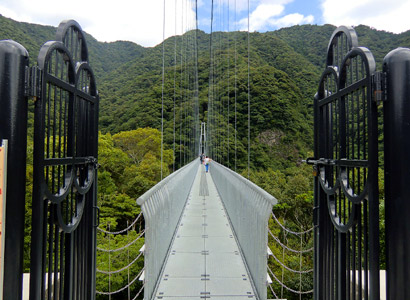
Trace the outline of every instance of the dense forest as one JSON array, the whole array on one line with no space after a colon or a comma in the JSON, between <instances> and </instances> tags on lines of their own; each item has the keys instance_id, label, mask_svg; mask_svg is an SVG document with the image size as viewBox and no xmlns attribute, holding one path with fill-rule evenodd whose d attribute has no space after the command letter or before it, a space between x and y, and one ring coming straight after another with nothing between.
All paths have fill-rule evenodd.
<instances>
[{"instance_id":1,"label":"dense forest","mask_svg":"<svg viewBox=\"0 0 410 300\"><path fill-rule=\"evenodd\" d=\"M170 37L157 47L146 48L130 42L101 43L86 33L90 62L95 74L100 97L98 202L101 209L101 227L119 230L132 222L140 210L134 200L160 180L161 160L161 115L163 115L164 139L163 167L166 176L195 156L196 135L192 130L194 105L199 111L199 122L210 122L210 95L212 92L212 122L225 129L212 131L218 147L215 159L243 174L247 174L247 151L250 147L249 179L276 197L280 203L274 208L274 213L284 223L298 232L312 227L313 192L311 168L301 162L313 153L313 100L325 61L329 39L335 27L331 25L303 25L262 33L254 32L249 35L249 91L248 86L248 63L247 32L213 32L214 47L210 49L210 35L201 31L190 31L181 36ZM56 28L19 22L0 16L0 39L12 39L22 44L30 52L30 64L35 66L37 53L44 42L54 39ZM377 30L362 25L356 27L360 45L367 47L373 52L380 70L383 57L391 50L399 46L410 47L410 30L399 35ZM29 132L26 235L26 270L29 269L32 161L32 128ZM110 244L124 245L129 237L120 236ZM250 142L247 137L248 103L250 98ZM303 290L311 289L312 279L306 276L303 283ZM125 274L116 276L112 285L120 287ZM299 264L299 257L288 256L288 263L295 266ZM298 279L289 275L289 285L298 288ZM304 247L312 247L312 236L303 239ZM271 229L277 236L284 235L271 223ZM107 260L100 255L98 262L102 269ZM107 245L107 239L102 234L98 242L102 245ZM279 254L283 250L271 243L272 251ZM305 257L303 263L312 265L312 257ZM105 290L105 283L97 283L97 289ZM139 224L133 234L137 235L143 225ZM124 259L119 256L115 261L119 263ZM198 79L197 85L193 83L193 77ZM161 66L164 62L164 80ZM191 101L197 96L197 105ZM164 111L160 110L163 98ZM287 243L300 244L299 240ZM33 124L31 112L29 123ZM291 295L284 294L289 299L293 299ZM29 103L32 112L34 103ZM134 273L142 266L136 266Z\"/></svg>"}]
</instances>

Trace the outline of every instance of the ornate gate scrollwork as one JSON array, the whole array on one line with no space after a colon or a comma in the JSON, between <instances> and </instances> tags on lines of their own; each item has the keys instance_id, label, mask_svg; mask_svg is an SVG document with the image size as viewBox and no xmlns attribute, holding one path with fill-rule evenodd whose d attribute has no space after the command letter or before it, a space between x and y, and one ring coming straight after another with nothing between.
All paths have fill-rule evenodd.
<instances>
[{"instance_id":1,"label":"ornate gate scrollwork","mask_svg":"<svg viewBox=\"0 0 410 300\"><path fill-rule=\"evenodd\" d=\"M352 27L339 27L334 32L328 45L327 66L321 77L318 92L315 98L315 162L318 172L315 205L319 210L317 223L319 228L316 234L316 252L315 257L317 266L316 289L316 299L379 299L378 240L379 236L378 201L378 154L377 105L372 96L372 79L376 66L372 53L366 48L358 46L357 35Z\"/></svg>"},{"instance_id":2,"label":"ornate gate scrollwork","mask_svg":"<svg viewBox=\"0 0 410 300\"><path fill-rule=\"evenodd\" d=\"M38 59L38 68L41 75L41 95L35 102L33 220L30 299L95 299L95 255L96 191L96 178L98 127L98 96L94 75L88 61L88 53L86 41L80 25L73 20L62 22L58 28L56 40L45 43L41 48Z\"/></svg>"}]
</instances>

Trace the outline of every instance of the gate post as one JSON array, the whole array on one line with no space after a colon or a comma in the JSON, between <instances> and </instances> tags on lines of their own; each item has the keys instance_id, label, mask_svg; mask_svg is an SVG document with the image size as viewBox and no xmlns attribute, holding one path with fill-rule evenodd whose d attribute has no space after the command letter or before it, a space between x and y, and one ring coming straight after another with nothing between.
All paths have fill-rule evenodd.
<instances>
[{"instance_id":1,"label":"gate post","mask_svg":"<svg viewBox=\"0 0 410 300\"><path fill-rule=\"evenodd\" d=\"M3 299L12 300L20 300L22 297L22 284L23 262L25 205L26 154L27 138L27 100L25 96L25 71L28 64L28 52L22 45L10 40L0 41L0 139L8 139L8 152L7 163L8 167L7 178L6 218L5 241L4 279L3 286Z\"/></svg>"},{"instance_id":2,"label":"gate post","mask_svg":"<svg viewBox=\"0 0 410 300\"><path fill-rule=\"evenodd\" d=\"M410 274L410 217L410 157L409 153L410 145L410 49L404 48L397 48L384 57L383 69L387 76L387 100L384 104L384 122L385 130L384 134L385 144L385 204L386 218L385 222L386 230L387 276L387 299L410 299L410 288L408 281Z\"/></svg>"}]
</instances>

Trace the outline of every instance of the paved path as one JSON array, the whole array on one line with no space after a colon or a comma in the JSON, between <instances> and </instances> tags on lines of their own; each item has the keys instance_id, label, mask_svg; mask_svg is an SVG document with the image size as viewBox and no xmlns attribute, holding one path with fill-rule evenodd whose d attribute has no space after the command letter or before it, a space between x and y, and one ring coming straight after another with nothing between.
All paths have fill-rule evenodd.
<instances>
[{"instance_id":1,"label":"paved path","mask_svg":"<svg viewBox=\"0 0 410 300\"><path fill-rule=\"evenodd\" d=\"M175 236L156 294L155 299L171 300L210 299L231 300L256 299L254 291L229 222L210 173L205 173L204 166L199 166L198 171Z\"/></svg>"}]
</instances>

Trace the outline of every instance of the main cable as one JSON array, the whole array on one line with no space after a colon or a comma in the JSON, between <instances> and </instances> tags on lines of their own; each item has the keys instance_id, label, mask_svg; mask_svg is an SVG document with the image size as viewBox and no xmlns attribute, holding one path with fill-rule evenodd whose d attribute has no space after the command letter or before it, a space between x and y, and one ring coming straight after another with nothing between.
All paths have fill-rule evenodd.
<instances>
[{"instance_id":1,"label":"main cable","mask_svg":"<svg viewBox=\"0 0 410 300\"><path fill-rule=\"evenodd\" d=\"M182 149L183 151L182 144L182 133L183 121L182 123L183 117L183 66L183 51L184 37L183 33L184 29L184 24L183 15L184 15L183 11L184 1L181 1L181 44L180 49L181 47L180 58L181 63L180 68L180 136L179 134L180 140L180 144L179 142L180 148L179 154L180 160L179 158L180 167L184 166L183 162L183 158Z\"/></svg>"},{"instance_id":2,"label":"main cable","mask_svg":"<svg viewBox=\"0 0 410 300\"><path fill-rule=\"evenodd\" d=\"M250 125L251 127L250 118L250 70L250 0L248 0L248 33L247 31L248 39L248 181L250 177Z\"/></svg>"},{"instance_id":3,"label":"main cable","mask_svg":"<svg viewBox=\"0 0 410 300\"><path fill-rule=\"evenodd\" d=\"M214 0L212 0L211 5L211 27L209 47L210 47L209 53L210 61L209 81L208 94L208 127L207 133L209 137L208 140L211 147L210 148L210 152L212 153L206 154L213 156L214 152L214 140L212 136L213 134L213 105L212 96L213 90L212 92L213 86L213 55L212 51L213 37L213 26L214 4Z\"/></svg>"},{"instance_id":4,"label":"main cable","mask_svg":"<svg viewBox=\"0 0 410 300\"><path fill-rule=\"evenodd\" d=\"M165 0L164 0L163 5L163 33L162 62L162 93L161 114L161 181L163 178L163 146L164 132L163 134L164 128L164 93L165 73L165 21L166 15Z\"/></svg>"},{"instance_id":5,"label":"main cable","mask_svg":"<svg viewBox=\"0 0 410 300\"><path fill-rule=\"evenodd\" d=\"M195 31L195 102L196 105L195 110L196 108L195 115L195 140L198 144L198 155L200 155L201 154L199 148L199 127L200 123L199 110L199 84L198 63L198 0L195 0L195 14L196 18Z\"/></svg>"},{"instance_id":6,"label":"main cable","mask_svg":"<svg viewBox=\"0 0 410 300\"><path fill-rule=\"evenodd\" d=\"M234 169L236 173L237 169L237 34L238 34L236 22L237 22L236 7L236 0L234 1L235 5L234 12L235 10L234 18L235 24L234 45L234 53L235 51L234 60L235 60L234 64L235 68L234 85L235 111L235 166L234 164L235 168Z\"/></svg>"},{"instance_id":7,"label":"main cable","mask_svg":"<svg viewBox=\"0 0 410 300\"><path fill-rule=\"evenodd\" d=\"M176 132L175 134L176 128L176 76L177 56L177 4L178 0L175 0L175 26L174 47L174 83L173 112L173 173L175 170L175 165L176 157L175 153Z\"/></svg>"},{"instance_id":8,"label":"main cable","mask_svg":"<svg viewBox=\"0 0 410 300\"><path fill-rule=\"evenodd\" d=\"M227 101L227 167L230 168L230 127L229 129L230 121L230 40L229 42L230 36L230 26L229 28L230 21L230 11L229 0L228 1L228 6L227 10L228 14L227 31L228 31L227 38L227 44L228 68L227 73L228 81L227 86L228 84Z\"/></svg>"}]
</instances>

